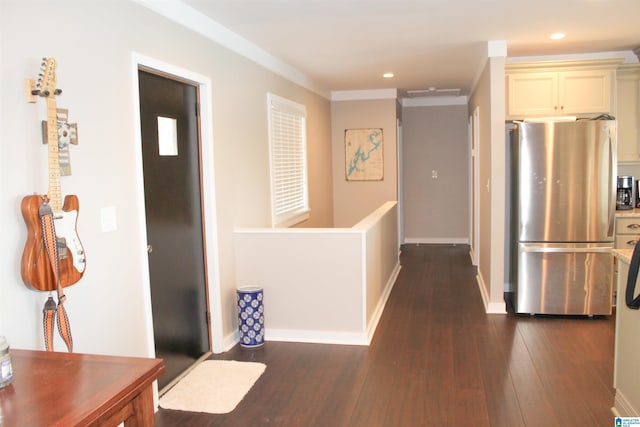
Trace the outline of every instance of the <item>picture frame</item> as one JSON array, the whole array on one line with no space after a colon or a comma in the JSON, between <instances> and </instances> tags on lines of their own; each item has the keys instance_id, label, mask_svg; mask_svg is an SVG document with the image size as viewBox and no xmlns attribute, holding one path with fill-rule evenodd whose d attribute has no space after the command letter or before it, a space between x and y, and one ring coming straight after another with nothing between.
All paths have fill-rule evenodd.
<instances>
[{"instance_id":1,"label":"picture frame","mask_svg":"<svg viewBox=\"0 0 640 427\"><path fill-rule=\"evenodd\" d=\"M383 128L364 128L360 129L345 129L345 177L347 181L379 181L384 179L383 133Z\"/></svg>"}]
</instances>

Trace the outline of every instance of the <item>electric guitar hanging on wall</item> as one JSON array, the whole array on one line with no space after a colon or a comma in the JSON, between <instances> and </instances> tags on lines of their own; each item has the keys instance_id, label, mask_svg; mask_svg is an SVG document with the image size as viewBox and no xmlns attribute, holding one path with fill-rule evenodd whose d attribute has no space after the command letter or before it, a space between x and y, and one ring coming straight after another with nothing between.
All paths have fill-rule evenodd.
<instances>
[{"instance_id":1,"label":"electric guitar hanging on wall","mask_svg":"<svg viewBox=\"0 0 640 427\"><path fill-rule=\"evenodd\" d=\"M76 231L76 227L79 208L78 198L74 195L65 196L63 204L60 181L59 144L57 109L55 98L61 91L56 88L55 59L46 57L43 61L43 71L38 81L37 88L33 93L45 98L47 109L46 138L48 153L49 186L47 195L31 195L23 198L21 208L28 232L27 241L22 255L21 274L24 282L33 289L41 291L53 291L57 289L56 275L62 287L70 286L80 280L85 271L85 252ZM41 221L41 207L48 205L53 212L57 251L58 275L54 271L46 250Z\"/></svg>"}]
</instances>

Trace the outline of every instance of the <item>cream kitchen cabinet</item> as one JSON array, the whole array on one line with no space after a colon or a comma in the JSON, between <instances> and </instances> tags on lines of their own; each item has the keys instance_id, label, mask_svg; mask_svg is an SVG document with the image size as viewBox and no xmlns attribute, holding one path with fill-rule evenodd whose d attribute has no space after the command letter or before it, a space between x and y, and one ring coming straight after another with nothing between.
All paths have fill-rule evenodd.
<instances>
[{"instance_id":1,"label":"cream kitchen cabinet","mask_svg":"<svg viewBox=\"0 0 640 427\"><path fill-rule=\"evenodd\" d=\"M615 249L633 249L638 241L640 241L640 214L638 209L635 209L628 214L616 213L615 238Z\"/></svg>"},{"instance_id":2,"label":"cream kitchen cabinet","mask_svg":"<svg viewBox=\"0 0 640 427\"><path fill-rule=\"evenodd\" d=\"M602 60L604 61L546 63L510 64L506 68L507 119L520 119L528 117L562 116L566 115L585 116L592 116L600 114L611 114L615 111L614 104L615 70L620 61Z\"/></svg>"},{"instance_id":3,"label":"cream kitchen cabinet","mask_svg":"<svg viewBox=\"0 0 640 427\"><path fill-rule=\"evenodd\" d=\"M622 163L640 163L640 64L622 65L617 72L617 93L616 111L615 115L618 121L618 161Z\"/></svg>"},{"instance_id":4,"label":"cream kitchen cabinet","mask_svg":"<svg viewBox=\"0 0 640 427\"><path fill-rule=\"evenodd\" d=\"M637 417L640 413L640 371L638 367L638 354L640 354L640 312L627 307L625 301L625 295L629 266L632 254L631 249L621 251L614 251L617 259L620 271L617 280L617 305L615 317L615 341L613 385L615 389L614 407L613 411L616 416L631 417ZM640 282L636 281L636 290L640 288Z\"/></svg>"}]
</instances>

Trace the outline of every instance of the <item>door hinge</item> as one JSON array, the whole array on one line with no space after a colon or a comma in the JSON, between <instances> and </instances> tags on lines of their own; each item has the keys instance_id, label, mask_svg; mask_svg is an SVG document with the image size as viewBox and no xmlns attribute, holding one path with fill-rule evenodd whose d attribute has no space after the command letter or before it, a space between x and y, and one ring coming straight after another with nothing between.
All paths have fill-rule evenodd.
<instances>
[{"instance_id":1,"label":"door hinge","mask_svg":"<svg viewBox=\"0 0 640 427\"><path fill-rule=\"evenodd\" d=\"M195 107L195 113L198 118L200 115L200 107L199 103L196 102Z\"/></svg>"},{"instance_id":2,"label":"door hinge","mask_svg":"<svg viewBox=\"0 0 640 427\"><path fill-rule=\"evenodd\" d=\"M210 311L206 311L205 314L207 324L211 325L211 315Z\"/></svg>"}]
</instances>

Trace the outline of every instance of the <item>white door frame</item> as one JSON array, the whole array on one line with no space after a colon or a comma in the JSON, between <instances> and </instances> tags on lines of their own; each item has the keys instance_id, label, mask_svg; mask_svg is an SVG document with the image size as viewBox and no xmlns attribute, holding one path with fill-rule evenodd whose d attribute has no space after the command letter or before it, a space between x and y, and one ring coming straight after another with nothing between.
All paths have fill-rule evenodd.
<instances>
[{"instance_id":1,"label":"white door frame","mask_svg":"<svg viewBox=\"0 0 640 427\"><path fill-rule=\"evenodd\" d=\"M473 172L470 176L473 195L470 202L471 216L470 238L471 244L471 257L473 265L480 266L480 261L479 223L480 217L479 194L479 180L480 174L479 170L480 162L480 151L478 146L480 138L479 127L480 124L479 107L476 107L470 119L471 133L470 131L471 156L472 168Z\"/></svg>"},{"instance_id":2,"label":"white door frame","mask_svg":"<svg viewBox=\"0 0 640 427\"><path fill-rule=\"evenodd\" d=\"M398 119L396 119L397 133L397 167L398 181L397 179L398 186L397 190L398 194L398 241L400 245L404 244L405 237L404 236L404 208L403 185L403 150L402 137L403 139L402 130L402 122Z\"/></svg>"},{"instance_id":3,"label":"white door frame","mask_svg":"<svg viewBox=\"0 0 640 427\"><path fill-rule=\"evenodd\" d=\"M154 336L151 305L151 291L147 250L147 240L145 211L140 114L138 72L140 66L149 68L190 81L197 85L200 93L200 141L201 145L202 203L206 254L205 265L209 299L208 304L211 315L210 326L210 341L213 353L223 352L223 342L222 319L217 229L213 156L213 136L211 115L212 95L211 80L207 77L190 71L137 53L132 51L131 71L133 102L133 126L135 133L134 138L136 146L136 185L139 234L138 241L143 243L139 249L147 265L142 268L143 274L142 281L145 288L145 309L147 344L147 350L150 357L155 356Z\"/></svg>"}]
</instances>

